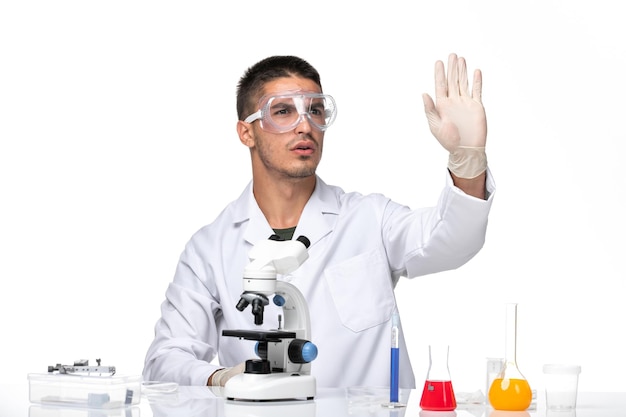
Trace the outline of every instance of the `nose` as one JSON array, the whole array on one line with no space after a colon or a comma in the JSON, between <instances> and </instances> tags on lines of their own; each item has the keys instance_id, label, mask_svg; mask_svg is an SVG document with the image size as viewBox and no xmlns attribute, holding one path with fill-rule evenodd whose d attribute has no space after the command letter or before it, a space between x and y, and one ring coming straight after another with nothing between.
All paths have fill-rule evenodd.
<instances>
[{"instance_id":1,"label":"nose","mask_svg":"<svg viewBox=\"0 0 626 417\"><path fill-rule=\"evenodd\" d=\"M307 134L311 132L312 130L312 126L310 122L308 113L305 112L300 114L299 120L296 126L295 131L295 132L299 134L303 133Z\"/></svg>"}]
</instances>

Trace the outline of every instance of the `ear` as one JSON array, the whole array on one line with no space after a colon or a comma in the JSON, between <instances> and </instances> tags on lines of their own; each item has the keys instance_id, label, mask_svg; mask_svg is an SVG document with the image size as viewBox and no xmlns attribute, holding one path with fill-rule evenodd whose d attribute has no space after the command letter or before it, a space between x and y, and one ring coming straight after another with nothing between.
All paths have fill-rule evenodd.
<instances>
[{"instance_id":1,"label":"ear","mask_svg":"<svg viewBox=\"0 0 626 417\"><path fill-rule=\"evenodd\" d=\"M251 124L243 121L237 121L237 131L240 141L246 146L250 148L254 147L254 134L253 129Z\"/></svg>"}]
</instances>

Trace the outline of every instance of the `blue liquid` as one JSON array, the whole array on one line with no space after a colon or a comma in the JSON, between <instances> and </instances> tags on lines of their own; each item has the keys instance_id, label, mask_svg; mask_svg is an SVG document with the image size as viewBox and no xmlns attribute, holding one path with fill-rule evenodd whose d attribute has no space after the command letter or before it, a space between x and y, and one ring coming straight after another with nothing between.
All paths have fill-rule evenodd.
<instances>
[{"instance_id":1,"label":"blue liquid","mask_svg":"<svg viewBox=\"0 0 626 417\"><path fill-rule=\"evenodd\" d=\"M393 403L399 402L399 348L391 348L391 368L390 391L390 402Z\"/></svg>"}]
</instances>

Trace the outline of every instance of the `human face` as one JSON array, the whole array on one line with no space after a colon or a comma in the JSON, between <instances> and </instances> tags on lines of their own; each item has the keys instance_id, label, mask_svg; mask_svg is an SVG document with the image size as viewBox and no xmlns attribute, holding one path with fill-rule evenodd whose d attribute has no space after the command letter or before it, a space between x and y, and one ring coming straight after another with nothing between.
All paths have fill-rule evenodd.
<instances>
[{"instance_id":1,"label":"human face","mask_svg":"<svg viewBox=\"0 0 626 417\"><path fill-rule=\"evenodd\" d=\"M296 179L309 177L314 175L321 159L324 135L323 131L312 126L310 120L306 117L302 117L292 130L276 133L263 129L258 122L244 123L249 129L249 140L247 144L250 148L253 161L253 169L256 176L262 172L285 178ZM281 78L268 82L263 89L262 96L279 95L286 93L321 93L319 86L311 80L295 77Z\"/></svg>"}]
</instances>

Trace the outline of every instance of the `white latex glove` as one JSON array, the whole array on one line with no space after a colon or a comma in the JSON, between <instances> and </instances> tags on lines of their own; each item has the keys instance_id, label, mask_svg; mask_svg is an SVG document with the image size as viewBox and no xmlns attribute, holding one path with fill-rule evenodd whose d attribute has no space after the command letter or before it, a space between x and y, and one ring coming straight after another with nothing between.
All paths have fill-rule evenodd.
<instances>
[{"instance_id":1,"label":"white latex glove","mask_svg":"<svg viewBox=\"0 0 626 417\"><path fill-rule=\"evenodd\" d=\"M431 132L446 150L450 152L448 168L460 178L474 178L486 170L487 164L485 149L487 131L486 114L481 101L482 85L482 74L480 70L475 70L471 95L469 90L466 64L465 59L454 54L449 54L447 77L445 71L443 61L437 61L435 65L435 82L436 104L428 94L423 94L423 99L425 111Z\"/></svg>"},{"instance_id":2,"label":"white latex glove","mask_svg":"<svg viewBox=\"0 0 626 417\"><path fill-rule=\"evenodd\" d=\"M233 367L220 369L214 372L209 379L210 386L225 386L226 382L234 376L241 373L245 370L245 363L241 363Z\"/></svg>"}]
</instances>

